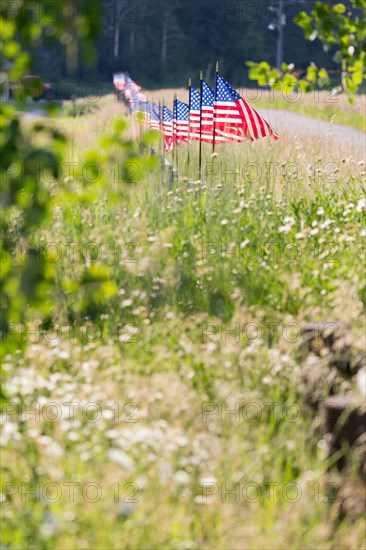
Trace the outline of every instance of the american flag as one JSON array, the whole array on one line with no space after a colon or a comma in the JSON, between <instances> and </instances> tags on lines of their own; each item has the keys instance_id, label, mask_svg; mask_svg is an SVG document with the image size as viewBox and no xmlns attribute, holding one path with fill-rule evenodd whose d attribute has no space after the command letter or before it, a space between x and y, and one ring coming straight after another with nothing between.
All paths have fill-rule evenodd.
<instances>
[{"instance_id":1,"label":"american flag","mask_svg":"<svg viewBox=\"0 0 366 550\"><path fill-rule=\"evenodd\" d=\"M148 104L147 99L145 95L140 92L135 92L128 97L127 100L129 103L132 110L133 111L134 111L138 110L140 105L143 104ZM125 96L126 98L126 93Z\"/></svg>"},{"instance_id":2,"label":"american flag","mask_svg":"<svg viewBox=\"0 0 366 550\"><path fill-rule=\"evenodd\" d=\"M136 108L140 102L146 102L146 96L141 93L141 87L137 83L132 80L130 76L124 73L117 73L113 75L113 80L116 91L122 92L125 98L130 104L132 110L136 110Z\"/></svg>"},{"instance_id":3,"label":"american flag","mask_svg":"<svg viewBox=\"0 0 366 550\"><path fill-rule=\"evenodd\" d=\"M257 111L253 108L217 73L216 84L215 112L214 116L215 124L215 142L217 136L225 135L226 136L232 136L232 140L242 141L244 137L253 141L262 137L271 136L276 140L280 138L271 128L266 120L261 117Z\"/></svg>"},{"instance_id":4,"label":"american flag","mask_svg":"<svg viewBox=\"0 0 366 550\"><path fill-rule=\"evenodd\" d=\"M113 76L113 81L115 89L117 93L122 95L124 102L128 107L130 113L135 112L133 113L141 112L145 113L145 123L149 118L146 109L147 99L145 95L141 91L141 87L135 82L131 78L128 74L122 73L115 73Z\"/></svg>"},{"instance_id":5,"label":"american flag","mask_svg":"<svg viewBox=\"0 0 366 550\"><path fill-rule=\"evenodd\" d=\"M190 138L195 139L199 139L200 115L200 93L194 88L190 86L190 95L189 116Z\"/></svg>"},{"instance_id":6,"label":"american flag","mask_svg":"<svg viewBox=\"0 0 366 550\"><path fill-rule=\"evenodd\" d=\"M203 81L202 86L203 93L202 98L202 115L201 134L200 131L200 93L192 87L190 89L190 137L194 140L200 140L207 143L213 143L213 118L214 96L213 90ZM229 140L222 136L216 136L217 143L223 143Z\"/></svg>"},{"instance_id":7,"label":"american flag","mask_svg":"<svg viewBox=\"0 0 366 550\"><path fill-rule=\"evenodd\" d=\"M135 82L127 75L126 77L124 91L123 89L126 98L129 99L137 96L140 91L141 91L141 87Z\"/></svg>"},{"instance_id":8,"label":"american flag","mask_svg":"<svg viewBox=\"0 0 366 550\"><path fill-rule=\"evenodd\" d=\"M172 111L165 106L163 106L162 111L162 128L164 136L164 145L165 151L170 151L174 148L173 137L173 115Z\"/></svg>"},{"instance_id":9,"label":"american flag","mask_svg":"<svg viewBox=\"0 0 366 550\"><path fill-rule=\"evenodd\" d=\"M113 76L113 80L114 86L117 92L118 91L123 92L125 88L126 84L126 77L128 76L123 73L115 73Z\"/></svg>"},{"instance_id":10,"label":"american flag","mask_svg":"<svg viewBox=\"0 0 366 550\"><path fill-rule=\"evenodd\" d=\"M174 132L174 136L177 141L181 141L188 142L188 135L189 113L189 106L186 104L178 100L175 100L174 107L173 124Z\"/></svg>"},{"instance_id":11,"label":"american flag","mask_svg":"<svg viewBox=\"0 0 366 550\"><path fill-rule=\"evenodd\" d=\"M132 105L132 109L135 114L135 118L140 122L147 124L149 123L150 119L150 103L147 101L138 101ZM142 113L143 117L140 116Z\"/></svg>"},{"instance_id":12,"label":"american flag","mask_svg":"<svg viewBox=\"0 0 366 550\"><path fill-rule=\"evenodd\" d=\"M204 81L202 83L202 125L201 123L202 132L207 133L212 137L213 131L213 123L214 101L214 92L210 86Z\"/></svg>"},{"instance_id":13,"label":"american flag","mask_svg":"<svg viewBox=\"0 0 366 550\"><path fill-rule=\"evenodd\" d=\"M160 131L161 130L160 123L160 109L158 105L153 103L149 103L149 124L150 128Z\"/></svg>"}]
</instances>

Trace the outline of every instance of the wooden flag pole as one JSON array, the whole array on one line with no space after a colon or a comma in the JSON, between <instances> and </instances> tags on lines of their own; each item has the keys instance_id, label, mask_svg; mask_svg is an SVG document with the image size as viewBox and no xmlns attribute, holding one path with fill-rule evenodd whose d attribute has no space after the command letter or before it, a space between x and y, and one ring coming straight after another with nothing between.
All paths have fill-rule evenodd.
<instances>
[{"instance_id":1,"label":"wooden flag pole","mask_svg":"<svg viewBox=\"0 0 366 550\"><path fill-rule=\"evenodd\" d=\"M218 60L216 64L215 81L214 101L213 120L213 135L212 154L216 153L215 152L215 119L216 109L217 89L217 84L219 69L219 63Z\"/></svg>"},{"instance_id":2,"label":"wooden flag pole","mask_svg":"<svg viewBox=\"0 0 366 550\"><path fill-rule=\"evenodd\" d=\"M199 146L199 179L201 182L202 176L202 115L203 93L203 73L201 69L200 76L200 117Z\"/></svg>"}]
</instances>

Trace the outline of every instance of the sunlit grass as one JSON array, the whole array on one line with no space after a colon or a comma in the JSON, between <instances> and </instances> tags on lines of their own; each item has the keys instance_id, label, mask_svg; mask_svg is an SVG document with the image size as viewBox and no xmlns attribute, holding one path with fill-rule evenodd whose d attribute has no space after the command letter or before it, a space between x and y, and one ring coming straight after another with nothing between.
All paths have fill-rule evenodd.
<instances>
[{"instance_id":1,"label":"sunlit grass","mask_svg":"<svg viewBox=\"0 0 366 550\"><path fill-rule=\"evenodd\" d=\"M13 495L3 496L2 545L6 548L49 549L162 548L166 549L363 548L365 522L360 513L342 518L338 502L327 502L326 442L306 403L301 376L298 330L305 321L343 320L349 324L351 341L356 351L362 350L364 329L364 199L365 169L363 148L343 142L341 151L332 139L294 139L290 132L277 143L269 141L219 148L213 159L210 147L204 147L203 182L198 182L197 143L191 147L188 170L186 145L178 153L178 178L173 180L168 166L154 168L138 183L126 185L115 174L115 166L104 167L108 187L95 185L93 201L67 203L55 186L53 217L33 241L59 245L59 257L51 264L56 273L56 306L42 339L30 334L25 359L15 353L4 361L5 390L11 404L3 442L3 482L15 483ZM46 121L69 133L72 141L68 157L82 166L86 150L98 148L98 137L111 129L111 120L124 109L110 97L102 100L98 113ZM57 484L62 494L56 502L47 502L42 491L47 483ZM57 422L43 408L51 402L59 405L63 414ZM301 412L293 423L283 411L290 404L296 404ZM80 193L80 183L69 178L64 182L71 195ZM102 496L93 502L95 492L82 493L88 483L98 484ZM96 292L92 311L84 311L84 296ZM107 272L108 284L98 287L98 270ZM34 409L39 402L40 416L24 415L24 407ZM71 422L67 403L76 402L75 422ZM101 416L94 422L95 406L85 413L86 404L96 403ZM355 382L339 381L339 387L350 392ZM74 502L69 498L69 482L76 483ZM136 137L141 131L136 122L127 132ZM345 481L337 477L331 482L352 484L351 474ZM40 491L24 496L22 490L36 487ZM158 140L151 149L159 156L161 145ZM254 417L249 405L259 407L260 415ZM324 374L324 393L328 382Z\"/></svg>"}]
</instances>

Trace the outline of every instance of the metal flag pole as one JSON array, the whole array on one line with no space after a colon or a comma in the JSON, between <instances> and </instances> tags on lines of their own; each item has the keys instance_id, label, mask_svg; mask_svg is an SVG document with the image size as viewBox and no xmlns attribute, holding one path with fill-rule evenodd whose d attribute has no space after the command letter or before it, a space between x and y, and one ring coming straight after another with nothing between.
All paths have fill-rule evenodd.
<instances>
[{"instance_id":1,"label":"metal flag pole","mask_svg":"<svg viewBox=\"0 0 366 550\"><path fill-rule=\"evenodd\" d=\"M149 116L148 123L150 126L152 119L153 107L151 102L150 104L149 102ZM153 156L154 148L152 144L150 150L151 156Z\"/></svg>"},{"instance_id":2,"label":"metal flag pole","mask_svg":"<svg viewBox=\"0 0 366 550\"><path fill-rule=\"evenodd\" d=\"M199 179L201 182L202 176L202 115L203 93L203 73L201 69L200 76L200 120L199 141Z\"/></svg>"},{"instance_id":3,"label":"metal flag pole","mask_svg":"<svg viewBox=\"0 0 366 550\"><path fill-rule=\"evenodd\" d=\"M160 99L159 102L159 123L161 135L161 142L160 140L161 148L161 152L162 172L162 181L164 185L165 165L165 150L163 120L163 114L164 98L162 103L162 105Z\"/></svg>"},{"instance_id":4,"label":"metal flag pole","mask_svg":"<svg viewBox=\"0 0 366 550\"><path fill-rule=\"evenodd\" d=\"M177 143L177 137L176 133L177 129L176 118L176 108L177 96L175 92L174 96L173 107L173 145L172 166L174 172L175 164L178 163L177 158L177 149L176 151Z\"/></svg>"},{"instance_id":5,"label":"metal flag pole","mask_svg":"<svg viewBox=\"0 0 366 550\"><path fill-rule=\"evenodd\" d=\"M177 101L177 97L175 97L175 113L176 129L175 133L176 139L176 166L177 180L178 178L178 173L179 165L178 167L179 157L177 143L178 142L177 129L178 105Z\"/></svg>"},{"instance_id":6,"label":"metal flag pole","mask_svg":"<svg viewBox=\"0 0 366 550\"><path fill-rule=\"evenodd\" d=\"M191 97L191 78L189 78L189 84L188 82L189 90L189 101L188 108L189 106L188 113L188 139L187 158L187 181L189 178L189 174L190 154L190 117Z\"/></svg>"},{"instance_id":7,"label":"metal flag pole","mask_svg":"<svg viewBox=\"0 0 366 550\"><path fill-rule=\"evenodd\" d=\"M212 154L216 153L215 152L215 121L216 109L217 89L217 85L219 69L219 63L218 60L216 64L215 81L214 101L213 118L213 135Z\"/></svg>"},{"instance_id":8,"label":"metal flag pole","mask_svg":"<svg viewBox=\"0 0 366 550\"><path fill-rule=\"evenodd\" d=\"M162 133L162 116L161 101L159 97L158 109L159 111L159 128L161 135ZM162 142L163 141L159 140L159 144L161 156L162 156L162 152L161 148L162 146Z\"/></svg>"}]
</instances>

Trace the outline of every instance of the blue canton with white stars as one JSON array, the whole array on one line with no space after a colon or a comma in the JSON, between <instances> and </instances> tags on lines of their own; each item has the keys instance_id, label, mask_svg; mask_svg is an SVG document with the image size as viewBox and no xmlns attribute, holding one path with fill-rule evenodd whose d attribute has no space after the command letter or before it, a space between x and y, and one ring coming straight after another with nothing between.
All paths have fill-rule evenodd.
<instances>
[{"instance_id":1,"label":"blue canton with white stars","mask_svg":"<svg viewBox=\"0 0 366 550\"><path fill-rule=\"evenodd\" d=\"M202 106L207 107L213 107L214 105L214 92L212 88L203 81L202 84Z\"/></svg>"},{"instance_id":2,"label":"blue canton with white stars","mask_svg":"<svg viewBox=\"0 0 366 550\"><path fill-rule=\"evenodd\" d=\"M150 110L151 120L156 121L160 121L160 110L158 105L156 104L150 103Z\"/></svg>"},{"instance_id":3,"label":"blue canton with white stars","mask_svg":"<svg viewBox=\"0 0 366 550\"><path fill-rule=\"evenodd\" d=\"M165 106L163 106L163 121L166 122L171 122L173 119L173 115L172 111Z\"/></svg>"},{"instance_id":4,"label":"blue canton with white stars","mask_svg":"<svg viewBox=\"0 0 366 550\"><path fill-rule=\"evenodd\" d=\"M236 91L228 82L219 75L217 75L217 83L216 100L222 102L231 102L236 101L242 99L240 95Z\"/></svg>"},{"instance_id":5,"label":"blue canton with white stars","mask_svg":"<svg viewBox=\"0 0 366 550\"><path fill-rule=\"evenodd\" d=\"M190 110L193 111L199 111L200 109L200 94L196 89L191 87L190 90Z\"/></svg>"},{"instance_id":6,"label":"blue canton with white stars","mask_svg":"<svg viewBox=\"0 0 366 550\"><path fill-rule=\"evenodd\" d=\"M176 120L181 120L188 121L189 109L188 105L178 100L176 100L175 113Z\"/></svg>"}]
</instances>

